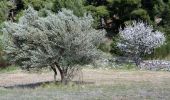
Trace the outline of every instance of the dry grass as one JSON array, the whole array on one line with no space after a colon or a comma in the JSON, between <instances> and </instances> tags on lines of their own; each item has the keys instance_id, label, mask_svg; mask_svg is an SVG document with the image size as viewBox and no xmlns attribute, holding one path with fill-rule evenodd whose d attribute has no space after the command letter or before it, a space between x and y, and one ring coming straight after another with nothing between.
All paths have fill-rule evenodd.
<instances>
[{"instance_id":1,"label":"dry grass","mask_svg":"<svg viewBox=\"0 0 170 100\"><path fill-rule=\"evenodd\" d=\"M95 70L85 69L84 71L83 69L84 77L84 82L90 83L92 84L85 84L75 85L74 83L70 83L68 86L49 84L41 85L41 86L34 89L28 88L19 88L9 89L1 88L0 91L0 100L169 100L170 96L170 73L168 72L164 72L142 71L137 71L105 70ZM52 73L32 74L31 74L19 72L14 74L15 73L6 74L4 73L0 75L0 86L5 85L7 86L17 84L26 84L32 81L32 82L36 82L41 80L44 81L51 81L52 79Z\"/></svg>"}]
</instances>

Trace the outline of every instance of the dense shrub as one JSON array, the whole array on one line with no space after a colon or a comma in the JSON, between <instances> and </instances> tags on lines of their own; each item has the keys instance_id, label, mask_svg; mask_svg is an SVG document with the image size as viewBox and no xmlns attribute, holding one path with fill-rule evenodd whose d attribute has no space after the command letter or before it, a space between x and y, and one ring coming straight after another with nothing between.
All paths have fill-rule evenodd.
<instances>
[{"instance_id":1,"label":"dense shrub","mask_svg":"<svg viewBox=\"0 0 170 100\"><path fill-rule=\"evenodd\" d=\"M164 44L165 40L165 38L164 34L158 31L154 30L153 31L153 27L142 22L138 22L134 21L131 25L125 25L127 26L123 29L120 29L119 36L120 34L120 40L117 45L120 49L120 50L124 52L126 56L133 57L135 62L137 66L140 64L140 59L146 54L151 54L155 48L157 48Z\"/></svg>"},{"instance_id":2,"label":"dense shrub","mask_svg":"<svg viewBox=\"0 0 170 100\"><path fill-rule=\"evenodd\" d=\"M48 13L47 17L42 17L38 16L38 12L33 9L34 8L29 7L25 12L23 17L20 18L18 23L6 22L3 29L3 39L4 47L10 61L19 64L22 68L30 70L31 69L40 69L44 67L51 67L55 73L54 76L55 79L57 74L56 69L58 69L60 73L62 82L66 82L70 80L80 68L78 65L82 65L92 63L96 59L100 58L101 54L101 51L97 49L99 45L102 41L105 34L105 30L97 30L92 28L92 24L93 20L92 15L86 14L82 17L78 17L73 14L73 11L63 9L56 14L49 12Z\"/></svg>"}]
</instances>

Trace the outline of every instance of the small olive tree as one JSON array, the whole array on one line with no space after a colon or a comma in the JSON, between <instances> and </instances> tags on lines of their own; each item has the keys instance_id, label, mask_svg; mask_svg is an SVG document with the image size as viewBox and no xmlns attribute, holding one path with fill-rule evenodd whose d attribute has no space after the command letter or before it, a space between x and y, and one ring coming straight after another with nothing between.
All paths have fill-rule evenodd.
<instances>
[{"instance_id":1,"label":"small olive tree","mask_svg":"<svg viewBox=\"0 0 170 100\"><path fill-rule=\"evenodd\" d=\"M141 61L141 57L145 55L145 54L149 54L152 53L153 49L157 48L164 44L165 40L166 40L164 34L158 31L154 30L153 31L153 27L143 22L139 22L133 21L132 24L128 25L126 25L124 29L120 29L119 33L120 37L120 41L117 44L117 45L120 49L122 51L129 56L133 57L135 62L138 67Z\"/></svg>"},{"instance_id":2,"label":"small olive tree","mask_svg":"<svg viewBox=\"0 0 170 100\"><path fill-rule=\"evenodd\" d=\"M95 30L92 26L93 19L91 15L85 13L83 17L78 17L74 15L72 11L64 9L56 14L50 13L52 12L47 11L48 14L47 17L40 17L37 12L30 6L25 12L24 16L20 18L18 23L14 23L9 21L5 23L3 30L3 39L4 47L10 61L14 62L22 66L23 69L30 69L35 68L39 69L50 66L54 72L54 78L56 81L57 69L58 69L60 73L62 82L66 82L70 80L75 74L73 73L81 68L76 65L81 65L88 64L92 62L96 59L100 58L100 52L97 48L102 41L105 34L105 30Z\"/></svg>"}]
</instances>

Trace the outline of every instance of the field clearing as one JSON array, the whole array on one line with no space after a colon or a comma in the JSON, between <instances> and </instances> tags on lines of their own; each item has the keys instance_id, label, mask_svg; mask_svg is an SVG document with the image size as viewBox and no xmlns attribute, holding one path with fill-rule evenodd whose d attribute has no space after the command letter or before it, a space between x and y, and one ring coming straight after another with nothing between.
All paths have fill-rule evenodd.
<instances>
[{"instance_id":1,"label":"field clearing","mask_svg":"<svg viewBox=\"0 0 170 100\"><path fill-rule=\"evenodd\" d=\"M135 71L121 70L100 70L84 69L83 72L83 82L88 83L86 84L77 84L73 83L73 82L66 86L58 84L56 85L52 84L54 83L46 84L41 84L40 86L32 88L32 87L27 88L21 87L23 88L3 88L5 86L6 87L17 85L23 86L27 86L29 84L34 85L38 82L45 82L49 81L49 82L53 81L53 73L46 72L46 73L35 74L31 74L20 71L8 73L4 73L0 74L0 87L1 85L0 92L0 100L169 100L170 96L170 72L156 71L146 71L138 70L140 71L134 70ZM75 80L77 80L76 77Z\"/></svg>"}]
</instances>

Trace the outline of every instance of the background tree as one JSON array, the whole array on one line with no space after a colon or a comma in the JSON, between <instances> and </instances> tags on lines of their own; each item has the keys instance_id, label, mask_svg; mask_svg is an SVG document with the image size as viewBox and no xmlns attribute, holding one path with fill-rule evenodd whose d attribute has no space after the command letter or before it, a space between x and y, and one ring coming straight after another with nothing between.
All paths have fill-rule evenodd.
<instances>
[{"instance_id":1,"label":"background tree","mask_svg":"<svg viewBox=\"0 0 170 100\"><path fill-rule=\"evenodd\" d=\"M8 15L10 8L13 8L14 7L12 3L7 1L8 0L3 0L1 1L0 2L0 24L6 20L7 20L8 16Z\"/></svg>"},{"instance_id":2,"label":"background tree","mask_svg":"<svg viewBox=\"0 0 170 100\"><path fill-rule=\"evenodd\" d=\"M11 7L13 7L12 3L11 3L6 0L1 0L0 3L0 30L2 26L2 24L6 19L7 21L9 11ZM1 29L0 31L0 68L5 67L7 65L7 61L5 60L3 56L4 56L4 54L1 40L2 34Z\"/></svg>"},{"instance_id":3,"label":"background tree","mask_svg":"<svg viewBox=\"0 0 170 100\"><path fill-rule=\"evenodd\" d=\"M45 9L52 10L53 8L53 3L56 1L54 0L22 0L24 4L24 8L26 8L30 5L34 7L34 9L40 11L38 10Z\"/></svg>"},{"instance_id":4,"label":"background tree","mask_svg":"<svg viewBox=\"0 0 170 100\"><path fill-rule=\"evenodd\" d=\"M75 73L80 67L76 65L81 65L88 64L92 62L96 59L100 57L101 52L97 48L100 43L101 43L105 33L105 31L101 30L96 30L91 26L93 21L92 16L86 13L83 17L78 17L74 15L72 11L64 9L56 14L49 12L48 13L47 17L42 17L38 16L38 12L31 7L25 11L24 16L20 18L18 23L6 22L3 29L3 41L5 50L8 56L10 61L16 63L24 68L29 70L33 68L41 69L41 68L50 66L53 70L55 74L54 73L54 78L56 78L57 73L56 69L58 69L60 73L62 82L66 82L70 80L75 74Z\"/></svg>"},{"instance_id":5,"label":"background tree","mask_svg":"<svg viewBox=\"0 0 170 100\"><path fill-rule=\"evenodd\" d=\"M98 23L98 28L105 28L107 30L109 38L110 37L111 37L118 33L118 30L120 26L124 26L124 22L131 20L131 18L133 18L131 14L132 12L133 16L136 14L138 18L139 17L143 18L143 16L148 17L149 16L143 14L147 14L146 11L142 10L137 10L139 9L141 4L141 0L87 0L86 5L87 10L92 12L96 18L96 14L98 18L99 19L95 18L101 23ZM104 20L104 23L100 22L102 21L101 18L105 19ZM101 27L103 23L105 27ZM136 10L135 11L135 12L132 11ZM149 18L145 18L147 19Z\"/></svg>"},{"instance_id":6,"label":"background tree","mask_svg":"<svg viewBox=\"0 0 170 100\"><path fill-rule=\"evenodd\" d=\"M146 10L148 11L146 12L148 12L151 19L152 20L156 19L155 18L155 16L160 16L163 11L164 11L165 7L168 2L165 0L141 0L142 8Z\"/></svg>"},{"instance_id":7,"label":"background tree","mask_svg":"<svg viewBox=\"0 0 170 100\"><path fill-rule=\"evenodd\" d=\"M152 53L153 49L157 48L164 44L165 40L165 38L164 34L158 31L153 30L152 26L148 25L147 24L142 22L138 22L134 21L131 25L125 25L127 26L123 29L120 29L120 33L119 31L120 36L120 40L117 45L119 48L129 56L134 57L134 60L137 66L140 64L141 58L142 57L146 54L148 54Z\"/></svg>"},{"instance_id":8,"label":"background tree","mask_svg":"<svg viewBox=\"0 0 170 100\"><path fill-rule=\"evenodd\" d=\"M62 8L66 8L72 10L75 15L79 16L83 16L83 15L85 11L83 3L84 3L84 0L55 0L53 7L53 10L56 12L61 11Z\"/></svg>"},{"instance_id":9,"label":"background tree","mask_svg":"<svg viewBox=\"0 0 170 100\"><path fill-rule=\"evenodd\" d=\"M169 52L170 46L170 31L169 26L170 26L169 22L170 16L170 8L169 4L170 4L169 0L159 0L163 2L162 5L163 3L163 9L159 11L158 10L159 14L154 16L158 16L154 18L156 19L154 20L159 19L157 20L161 19L161 22L158 24L157 24L156 28L160 30L165 33L165 34L167 38L166 44L155 50L154 51L152 55L149 55L150 58L154 58L155 60L155 58L160 59L169 59L170 50Z\"/></svg>"}]
</instances>

